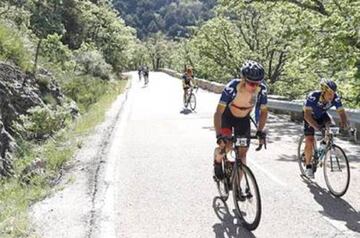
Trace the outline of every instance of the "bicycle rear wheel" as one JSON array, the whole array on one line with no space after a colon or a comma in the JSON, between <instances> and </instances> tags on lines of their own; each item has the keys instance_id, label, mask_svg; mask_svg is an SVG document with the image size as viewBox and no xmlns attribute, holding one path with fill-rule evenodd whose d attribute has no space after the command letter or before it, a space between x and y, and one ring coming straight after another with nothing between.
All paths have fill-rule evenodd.
<instances>
[{"instance_id":1,"label":"bicycle rear wheel","mask_svg":"<svg viewBox=\"0 0 360 238\"><path fill-rule=\"evenodd\" d=\"M331 194L337 197L343 196L346 192L349 186L350 178L350 172L349 163L345 153L344 152L341 147L337 146L338 145L333 145L331 149L327 151L324 160L324 175L326 184Z\"/></svg>"},{"instance_id":2,"label":"bicycle rear wheel","mask_svg":"<svg viewBox=\"0 0 360 238\"><path fill-rule=\"evenodd\" d=\"M188 98L189 96L187 92L183 98L184 108L186 109L188 106L189 102Z\"/></svg>"},{"instance_id":3,"label":"bicycle rear wheel","mask_svg":"<svg viewBox=\"0 0 360 238\"><path fill-rule=\"evenodd\" d=\"M217 186L219 194L221 198L224 202L227 201L227 200L229 196L229 187L227 178L225 178L221 180L217 180Z\"/></svg>"},{"instance_id":4,"label":"bicycle rear wheel","mask_svg":"<svg viewBox=\"0 0 360 238\"><path fill-rule=\"evenodd\" d=\"M196 99L195 94L191 93L190 96L189 100L190 108L190 109L194 111L196 108Z\"/></svg>"},{"instance_id":5,"label":"bicycle rear wheel","mask_svg":"<svg viewBox=\"0 0 360 238\"><path fill-rule=\"evenodd\" d=\"M301 174L301 175L305 176L306 165L305 164L305 136L303 135L301 135L298 144L298 150L297 154L298 162ZM317 148L316 141L314 141L314 147L312 161L314 160L314 156L316 148Z\"/></svg>"},{"instance_id":6,"label":"bicycle rear wheel","mask_svg":"<svg viewBox=\"0 0 360 238\"><path fill-rule=\"evenodd\" d=\"M305 137L306 136L302 135L299 140L298 147L298 152L297 154L298 162L301 174L305 176L305 168L306 170L305 161L305 155L304 151L305 145Z\"/></svg>"},{"instance_id":7,"label":"bicycle rear wheel","mask_svg":"<svg viewBox=\"0 0 360 238\"><path fill-rule=\"evenodd\" d=\"M233 184L233 198L236 210L238 214L242 219L245 227L249 230L253 230L257 228L259 224L261 216L261 201L259 189L255 178L250 168L243 164L238 167L234 177ZM238 178L241 178L240 183Z\"/></svg>"}]
</instances>

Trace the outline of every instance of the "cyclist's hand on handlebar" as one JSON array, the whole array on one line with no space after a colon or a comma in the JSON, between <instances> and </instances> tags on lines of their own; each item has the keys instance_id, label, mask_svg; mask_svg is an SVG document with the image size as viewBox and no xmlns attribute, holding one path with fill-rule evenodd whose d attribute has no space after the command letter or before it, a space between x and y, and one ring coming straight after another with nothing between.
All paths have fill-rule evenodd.
<instances>
[{"instance_id":1,"label":"cyclist's hand on handlebar","mask_svg":"<svg viewBox=\"0 0 360 238\"><path fill-rule=\"evenodd\" d=\"M264 144L264 148L267 149L266 144L266 133L262 131L258 131L257 130L256 135L259 140L259 145L256 149L256 151L260 151L262 148Z\"/></svg>"},{"instance_id":2,"label":"cyclist's hand on handlebar","mask_svg":"<svg viewBox=\"0 0 360 238\"><path fill-rule=\"evenodd\" d=\"M257 131L256 134L257 138L261 140L265 139L266 137L266 133L262 131Z\"/></svg>"}]
</instances>

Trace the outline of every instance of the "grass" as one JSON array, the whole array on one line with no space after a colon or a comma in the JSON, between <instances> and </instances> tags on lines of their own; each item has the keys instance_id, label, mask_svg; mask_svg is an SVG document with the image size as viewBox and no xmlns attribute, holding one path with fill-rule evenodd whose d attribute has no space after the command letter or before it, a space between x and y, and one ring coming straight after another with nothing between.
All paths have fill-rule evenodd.
<instances>
[{"instance_id":1,"label":"grass","mask_svg":"<svg viewBox=\"0 0 360 238\"><path fill-rule=\"evenodd\" d=\"M66 162L70 160L80 146L85 135L92 131L95 126L103 121L105 117L105 113L115 99L124 89L127 81L123 81L110 82L106 93L101 96L98 101L90 106L88 112L83 115L69 127L59 132L54 138L50 139L41 145L32 144L27 142L22 143L15 165L15 177L0 181L0 237L4 238L35 237L29 225L28 208L34 203L46 197L51 191L50 181L58 175L60 170ZM42 173L31 178L30 183L23 183L19 175L24 168L32 161L37 158L41 158L46 160L46 168Z\"/></svg>"}]
</instances>

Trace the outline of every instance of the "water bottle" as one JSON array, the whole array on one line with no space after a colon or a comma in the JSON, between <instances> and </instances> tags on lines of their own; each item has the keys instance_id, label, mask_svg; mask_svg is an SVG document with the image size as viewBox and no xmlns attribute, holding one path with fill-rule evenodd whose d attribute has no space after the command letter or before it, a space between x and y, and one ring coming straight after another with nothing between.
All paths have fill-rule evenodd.
<instances>
[{"instance_id":1,"label":"water bottle","mask_svg":"<svg viewBox=\"0 0 360 238\"><path fill-rule=\"evenodd\" d=\"M324 152L326 147L326 143L323 141L321 141L320 144L318 151L318 157L320 157Z\"/></svg>"}]
</instances>

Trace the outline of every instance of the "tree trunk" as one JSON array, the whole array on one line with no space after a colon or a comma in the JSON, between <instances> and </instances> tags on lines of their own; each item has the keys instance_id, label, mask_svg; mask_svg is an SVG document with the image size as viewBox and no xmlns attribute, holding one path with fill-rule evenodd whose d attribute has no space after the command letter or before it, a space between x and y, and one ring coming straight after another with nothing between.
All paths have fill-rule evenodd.
<instances>
[{"instance_id":1,"label":"tree trunk","mask_svg":"<svg viewBox=\"0 0 360 238\"><path fill-rule=\"evenodd\" d=\"M34 75L36 75L37 68L38 58L40 51L41 44L42 42L42 38L40 38L37 45L35 57L33 72Z\"/></svg>"}]
</instances>

